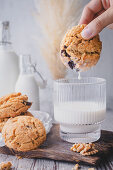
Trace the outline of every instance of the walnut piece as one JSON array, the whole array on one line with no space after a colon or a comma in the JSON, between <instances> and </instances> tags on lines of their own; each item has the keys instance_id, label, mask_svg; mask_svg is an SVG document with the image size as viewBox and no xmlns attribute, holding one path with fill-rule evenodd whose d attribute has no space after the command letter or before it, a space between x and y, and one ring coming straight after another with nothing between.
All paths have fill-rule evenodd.
<instances>
[{"instance_id":1,"label":"walnut piece","mask_svg":"<svg viewBox=\"0 0 113 170\"><path fill-rule=\"evenodd\" d=\"M78 170L80 166L78 165L80 164L76 164L72 169L73 170Z\"/></svg>"},{"instance_id":2,"label":"walnut piece","mask_svg":"<svg viewBox=\"0 0 113 170\"><path fill-rule=\"evenodd\" d=\"M0 163L0 170L10 170L12 165L11 162L4 162Z\"/></svg>"},{"instance_id":3,"label":"walnut piece","mask_svg":"<svg viewBox=\"0 0 113 170\"><path fill-rule=\"evenodd\" d=\"M95 145L92 143L87 143L89 144L83 143L79 143L75 144L70 148L72 151L80 153L82 155L87 156L96 154L98 151L99 150L95 149Z\"/></svg>"}]
</instances>

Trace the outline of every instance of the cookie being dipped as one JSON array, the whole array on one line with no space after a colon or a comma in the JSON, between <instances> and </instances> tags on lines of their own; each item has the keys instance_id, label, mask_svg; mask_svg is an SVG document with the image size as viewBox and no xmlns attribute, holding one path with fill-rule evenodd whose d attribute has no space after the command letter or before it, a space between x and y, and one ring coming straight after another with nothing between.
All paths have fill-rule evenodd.
<instances>
[{"instance_id":1,"label":"cookie being dipped","mask_svg":"<svg viewBox=\"0 0 113 170\"><path fill-rule=\"evenodd\" d=\"M35 149L41 145L46 139L46 132L45 128L43 124L39 119L29 116L17 116L19 117L11 118L5 123L5 124L2 130L2 136L5 142L6 146L14 150L19 151L23 151L23 152Z\"/></svg>"},{"instance_id":2,"label":"cookie being dipped","mask_svg":"<svg viewBox=\"0 0 113 170\"><path fill-rule=\"evenodd\" d=\"M69 68L74 69L77 71L84 71L89 69L95 65L96 65L100 57L101 50L102 48L102 44L100 40L99 35L97 35L94 37L88 40L82 38L81 34L82 30L87 26L84 24L82 25L78 25L73 27L67 32L62 40L60 47L61 59L61 60L65 66Z\"/></svg>"}]
</instances>

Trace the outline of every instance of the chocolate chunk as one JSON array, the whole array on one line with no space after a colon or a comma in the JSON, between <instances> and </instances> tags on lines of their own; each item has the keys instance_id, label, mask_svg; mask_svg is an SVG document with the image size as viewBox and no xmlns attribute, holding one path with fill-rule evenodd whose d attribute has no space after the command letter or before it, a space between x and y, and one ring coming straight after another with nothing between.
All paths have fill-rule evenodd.
<instances>
[{"instance_id":1,"label":"chocolate chunk","mask_svg":"<svg viewBox=\"0 0 113 170\"><path fill-rule=\"evenodd\" d=\"M28 106L31 106L32 103L30 102L26 102L27 107Z\"/></svg>"},{"instance_id":2,"label":"chocolate chunk","mask_svg":"<svg viewBox=\"0 0 113 170\"><path fill-rule=\"evenodd\" d=\"M98 54L99 56L99 52L95 51L93 52L86 52L86 54L91 54L89 55Z\"/></svg>"},{"instance_id":3,"label":"chocolate chunk","mask_svg":"<svg viewBox=\"0 0 113 170\"><path fill-rule=\"evenodd\" d=\"M92 40L94 39L92 38L86 41L90 42Z\"/></svg>"},{"instance_id":4,"label":"chocolate chunk","mask_svg":"<svg viewBox=\"0 0 113 170\"><path fill-rule=\"evenodd\" d=\"M67 52L65 50L61 50L61 54Z\"/></svg>"},{"instance_id":5,"label":"chocolate chunk","mask_svg":"<svg viewBox=\"0 0 113 170\"><path fill-rule=\"evenodd\" d=\"M73 61L72 60L68 62L68 66L69 65L71 69L73 69L75 65Z\"/></svg>"},{"instance_id":6,"label":"chocolate chunk","mask_svg":"<svg viewBox=\"0 0 113 170\"><path fill-rule=\"evenodd\" d=\"M27 106L31 106L32 103L31 102L23 101L23 104Z\"/></svg>"},{"instance_id":7,"label":"chocolate chunk","mask_svg":"<svg viewBox=\"0 0 113 170\"><path fill-rule=\"evenodd\" d=\"M64 44L64 48L67 48L66 44L65 46Z\"/></svg>"},{"instance_id":8,"label":"chocolate chunk","mask_svg":"<svg viewBox=\"0 0 113 170\"><path fill-rule=\"evenodd\" d=\"M24 115L25 113L22 112L20 115Z\"/></svg>"},{"instance_id":9,"label":"chocolate chunk","mask_svg":"<svg viewBox=\"0 0 113 170\"><path fill-rule=\"evenodd\" d=\"M67 53L66 50L61 50L61 56L63 52L64 56L65 54L65 57L67 57Z\"/></svg>"},{"instance_id":10,"label":"chocolate chunk","mask_svg":"<svg viewBox=\"0 0 113 170\"><path fill-rule=\"evenodd\" d=\"M66 56L67 58L67 55L66 50L61 50L61 56ZM62 55L63 54L65 55Z\"/></svg>"},{"instance_id":11,"label":"chocolate chunk","mask_svg":"<svg viewBox=\"0 0 113 170\"><path fill-rule=\"evenodd\" d=\"M66 52L67 56L68 57L70 58L71 56L67 53Z\"/></svg>"},{"instance_id":12,"label":"chocolate chunk","mask_svg":"<svg viewBox=\"0 0 113 170\"><path fill-rule=\"evenodd\" d=\"M67 50L61 50L61 55L62 57L62 52L65 56L66 57L70 57L68 58L72 57L65 51Z\"/></svg>"},{"instance_id":13,"label":"chocolate chunk","mask_svg":"<svg viewBox=\"0 0 113 170\"><path fill-rule=\"evenodd\" d=\"M28 125L25 127L32 129L32 127Z\"/></svg>"}]
</instances>

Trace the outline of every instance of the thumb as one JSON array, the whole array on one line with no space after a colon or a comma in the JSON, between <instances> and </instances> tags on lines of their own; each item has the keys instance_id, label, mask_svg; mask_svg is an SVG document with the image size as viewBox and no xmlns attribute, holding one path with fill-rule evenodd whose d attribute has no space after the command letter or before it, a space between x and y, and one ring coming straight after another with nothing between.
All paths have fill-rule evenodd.
<instances>
[{"instance_id":1,"label":"thumb","mask_svg":"<svg viewBox=\"0 0 113 170\"><path fill-rule=\"evenodd\" d=\"M102 29L109 25L109 24L113 23L113 7L110 7L109 9L104 12L88 24L84 29L81 34L84 39L89 39L93 37L98 34L98 33L102 31Z\"/></svg>"}]
</instances>

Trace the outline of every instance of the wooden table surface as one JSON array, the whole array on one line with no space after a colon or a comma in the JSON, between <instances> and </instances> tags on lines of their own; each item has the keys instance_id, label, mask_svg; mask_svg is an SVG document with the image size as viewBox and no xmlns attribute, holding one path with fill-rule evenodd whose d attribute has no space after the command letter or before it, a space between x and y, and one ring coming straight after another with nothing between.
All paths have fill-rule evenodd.
<instances>
[{"instance_id":1,"label":"wooden table surface","mask_svg":"<svg viewBox=\"0 0 113 170\"><path fill-rule=\"evenodd\" d=\"M11 156L0 154L0 162L5 161L11 161L13 165L13 170L71 170L74 166L76 164L71 163L55 161L42 159L28 159L24 158L22 159L18 159L14 156ZM102 129L107 130L113 131L113 111L107 111L107 114L106 119L103 124L102 127ZM94 169L105 170L113 170L113 155L111 159L110 157L110 160L103 165L100 165ZM81 170L89 170L87 169L92 167L91 166L81 165Z\"/></svg>"}]
</instances>

